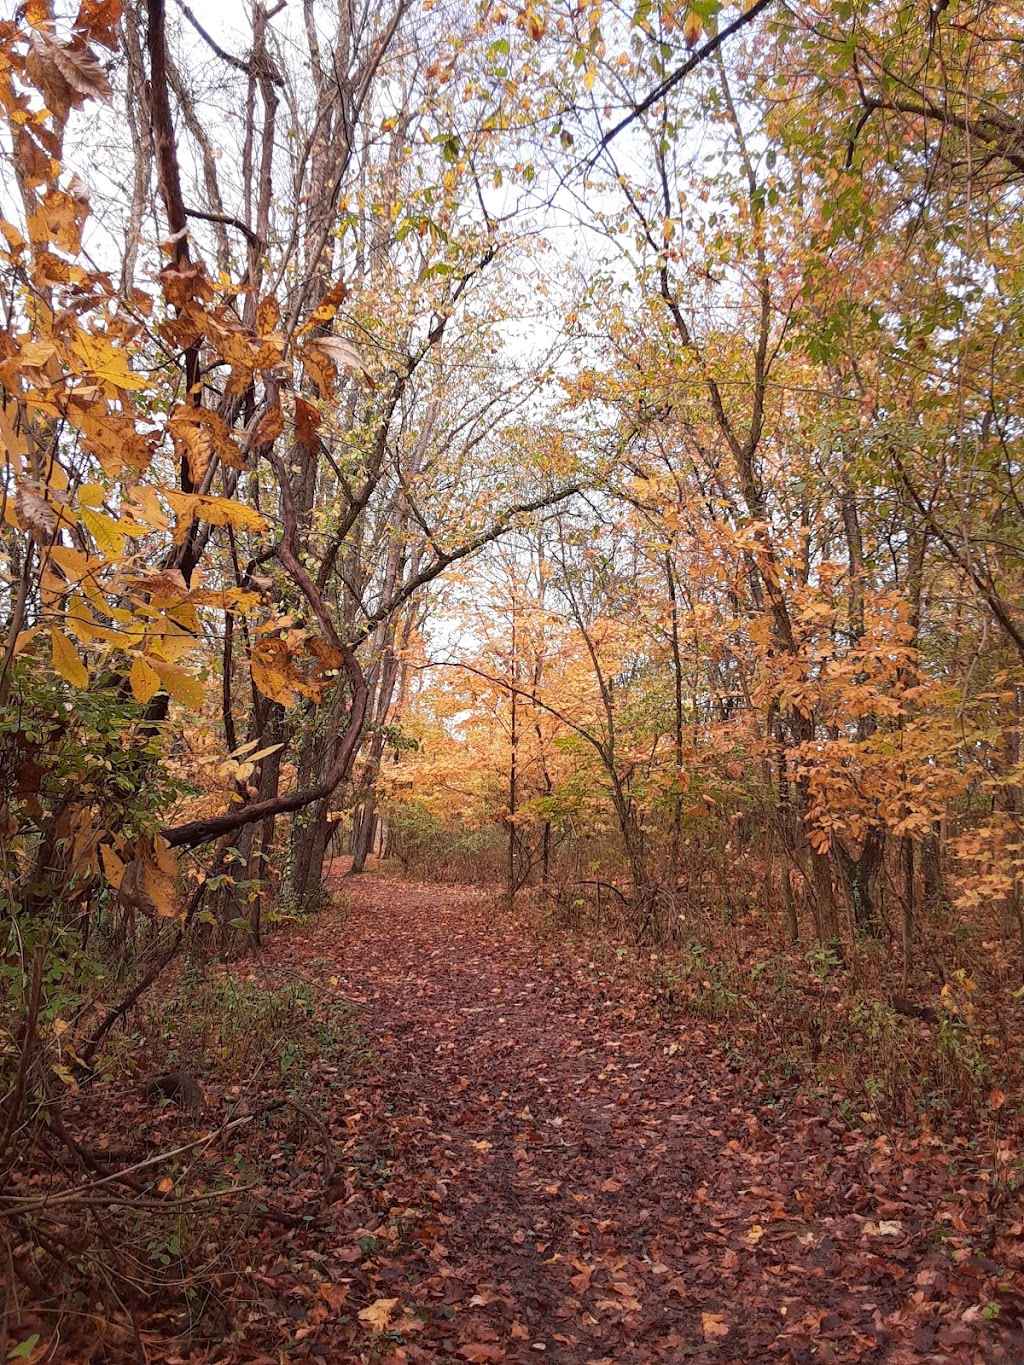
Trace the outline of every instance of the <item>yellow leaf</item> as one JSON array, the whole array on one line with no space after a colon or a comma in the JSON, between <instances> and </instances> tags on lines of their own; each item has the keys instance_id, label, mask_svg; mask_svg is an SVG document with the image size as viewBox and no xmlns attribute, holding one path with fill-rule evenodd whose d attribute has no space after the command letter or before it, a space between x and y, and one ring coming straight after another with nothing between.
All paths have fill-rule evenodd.
<instances>
[{"instance_id":1,"label":"yellow leaf","mask_svg":"<svg viewBox=\"0 0 1024 1365\"><path fill-rule=\"evenodd\" d=\"M142 861L142 887L160 917L173 917L177 912L177 900L175 892L177 873L177 858L174 852L160 836L154 839L152 851L147 850Z\"/></svg>"},{"instance_id":2,"label":"yellow leaf","mask_svg":"<svg viewBox=\"0 0 1024 1365\"><path fill-rule=\"evenodd\" d=\"M19 338L18 360L19 366L22 370L29 368L43 370L57 354L55 345L50 341L30 338L24 335Z\"/></svg>"},{"instance_id":3,"label":"yellow leaf","mask_svg":"<svg viewBox=\"0 0 1024 1365\"><path fill-rule=\"evenodd\" d=\"M79 503L95 508L101 507L106 495L102 486L95 483L83 483L78 490Z\"/></svg>"},{"instance_id":4,"label":"yellow leaf","mask_svg":"<svg viewBox=\"0 0 1024 1365\"><path fill-rule=\"evenodd\" d=\"M253 683L263 695L286 706L292 705L297 699L296 684L302 680L296 670L288 645L281 639L265 639L258 642L252 650L250 664Z\"/></svg>"},{"instance_id":5,"label":"yellow leaf","mask_svg":"<svg viewBox=\"0 0 1024 1365\"><path fill-rule=\"evenodd\" d=\"M40 245L52 240L62 251L74 255L80 252L82 228L89 211L86 200L53 186L26 219L31 241Z\"/></svg>"},{"instance_id":6,"label":"yellow leaf","mask_svg":"<svg viewBox=\"0 0 1024 1365\"><path fill-rule=\"evenodd\" d=\"M187 460L193 484L201 483L209 464L213 449L210 433L197 424L175 418L168 422L168 428L175 443L179 459L183 457Z\"/></svg>"},{"instance_id":7,"label":"yellow leaf","mask_svg":"<svg viewBox=\"0 0 1024 1365\"><path fill-rule=\"evenodd\" d=\"M125 865L114 849L107 845L102 845L99 851L104 873L107 879L115 889L119 888L125 871Z\"/></svg>"},{"instance_id":8,"label":"yellow leaf","mask_svg":"<svg viewBox=\"0 0 1024 1365\"><path fill-rule=\"evenodd\" d=\"M125 535L118 523L112 518L87 506L79 508L79 515L83 524L89 531L101 552L112 557L121 557L124 549Z\"/></svg>"},{"instance_id":9,"label":"yellow leaf","mask_svg":"<svg viewBox=\"0 0 1024 1365\"><path fill-rule=\"evenodd\" d=\"M235 588L225 590L213 589L194 589L190 594L190 601L196 605L214 606L226 611L233 610L247 611L254 608L260 604L261 599L258 592L249 592Z\"/></svg>"},{"instance_id":10,"label":"yellow leaf","mask_svg":"<svg viewBox=\"0 0 1024 1365\"><path fill-rule=\"evenodd\" d=\"M74 548L61 546L52 546L49 551L49 559L59 567L69 582L77 583L85 576L89 568L89 559L85 552ZM99 567L99 561L94 561L95 566Z\"/></svg>"},{"instance_id":11,"label":"yellow leaf","mask_svg":"<svg viewBox=\"0 0 1024 1365\"><path fill-rule=\"evenodd\" d=\"M683 32L684 40L688 47L693 47L699 40L703 31L704 21L701 15L694 10L690 10L686 17Z\"/></svg>"},{"instance_id":12,"label":"yellow leaf","mask_svg":"<svg viewBox=\"0 0 1024 1365\"><path fill-rule=\"evenodd\" d=\"M135 518L158 530L165 530L168 525L168 519L160 506L156 489L149 485L137 485L129 489L131 501L123 509Z\"/></svg>"},{"instance_id":13,"label":"yellow leaf","mask_svg":"<svg viewBox=\"0 0 1024 1365\"><path fill-rule=\"evenodd\" d=\"M348 291L344 279L337 281L330 287L321 300L319 305L311 314L300 330L300 335L307 333L319 325L332 320L336 313L339 305L344 299Z\"/></svg>"},{"instance_id":14,"label":"yellow leaf","mask_svg":"<svg viewBox=\"0 0 1024 1365\"><path fill-rule=\"evenodd\" d=\"M257 309L255 331L259 336L264 337L269 335L276 331L280 323L280 309L276 299L271 296L261 301Z\"/></svg>"},{"instance_id":15,"label":"yellow leaf","mask_svg":"<svg viewBox=\"0 0 1024 1365\"><path fill-rule=\"evenodd\" d=\"M259 761L280 749L283 748L283 744L279 743L264 748L253 754L248 757L247 762L253 764Z\"/></svg>"},{"instance_id":16,"label":"yellow leaf","mask_svg":"<svg viewBox=\"0 0 1024 1365\"><path fill-rule=\"evenodd\" d=\"M143 657L138 656L133 662L130 672L129 679L133 695L136 701L142 704L148 703L160 687L160 677Z\"/></svg>"},{"instance_id":17,"label":"yellow leaf","mask_svg":"<svg viewBox=\"0 0 1024 1365\"><path fill-rule=\"evenodd\" d=\"M229 526L236 530L263 531L267 526L266 519L257 511L245 504L229 499L193 494L188 494L169 490L164 494L178 517L173 536L176 543L182 543L193 520L197 519L218 526Z\"/></svg>"},{"instance_id":18,"label":"yellow leaf","mask_svg":"<svg viewBox=\"0 0 1024 1365\"><path fill-rule=\"evenodd\" d=\"M131 371L125 351L112 345L109 339L101 335L97 336L82 332L75 336L71 344L73 352L91 375L118 388L129 390L140 390L146 387L148 379Z\"/></svg>"},{"instance_id":19,"label":"yellow leaf","mask_svg":"<svg viewBox=\"0 0 1024 1365\"><path fill-rule=\"evenodd\" d=\"M189 589L180 570L176 568L169 568L131 580L134 585L152 596L171 601L180 601L188 595Z\"/></svg>"},{"instance_id":20,"label":"yellow leaf","mask_svg":"<svg viewBox=\"0 0 1024 1365\"><path fill-rule=\"evenodd\" d=\"M24 631L20 632L15 642L14 653L16 655L22 652L31 642L39 632L42 627L34 626Z\"/></svg>"},{"instance_id":21,"label":"yellow leaf","mask_svg":"<svg viewBox=\"0 0 1024 1365\"><path fill-rule=\"evenodd\" d=\"M365 1323L377 1332L385 1331L396 1307L399 1302L398 1298L385 1299L381 1298L358 1313L359 1320Z\"/></svg>"},{"instance_id":22,"label":"yellow leaf","mask_svg":"<svg viewBox=\"0 0 1024 1365\"><path fill-rule=\"evenodd\" d=\"M78 652L71 640L62 632L51 626L50 631L52 647L52 661L55 671L75 688L85 688L89 683L88 673Z\"/></svg>"},{"instance_id":23,"label":"yellow leaf","mask_svg":"<svg viewBox=\"0 0 1024 1365\"><path fill-rule=\"evenodd\" d=\"M193 633L183 630L165 615L160 630L154 641L156 648L152 651L164 662L175 663L191 652L195 643ZM155 664L155 660L151 658L150 662Z\"/></svg>"},{"instance_id":24,"label":"yellow leaf","mask_svg":"<svg viewBox=\"0 0 1024 1365\"><path fill-rule=\"evenodd\" d=\"M250 444L255 447L273 442L284 431L284 423L283 412L279 405L275 405L267 410L260 418L250 436Z\"/></svg>"},{"instance_id":25,"label":"yellow leaf","mask_svg":"<svg viewBox=\"0 0 1024 1365\"><path fill-rule=\"evenodd\" d=\"M189 707L198 708L202 706L205 694L201 681L182 667L152 659L151 664L156 671L164 688L173 699Z\"/></svg>"},{"instance_id":26,"label":"yellow leaf","mask_svg":"<svg viewBox=\"0 0 1024 1365\"><path fill-rule=\"evenodd\" d=\"M0 439L13 466L15 473L19 473L22 466L22 459L26 450L24 438L16 432L4 406L0 402Z\"/></svg>"},{"instance_id":27,"label":"yellow leaf","mask_svg":"<svg viewBox=\"0 0 1024 1365\"><path fill-rule=\"evenodd\" d=\"M201 632L201 624L194 607L190 602L181 602L164 607L166 614L165 618L169 625L173 623L181 627L191 636L198 636Z\"/></svg>"},{"instance_id":28,"label":"yellow leaf","mask_svg":"<svg viewBox=\"0 0 1024 1365\"><path fill-rule=\"evenodd\" d=\"M83 644L87 645L98 639L102 640L108 633L96 620L86 603L85 599L79 591L71 595L65 612L64 619L69 629Z\"/></svg>"}]
</instances>

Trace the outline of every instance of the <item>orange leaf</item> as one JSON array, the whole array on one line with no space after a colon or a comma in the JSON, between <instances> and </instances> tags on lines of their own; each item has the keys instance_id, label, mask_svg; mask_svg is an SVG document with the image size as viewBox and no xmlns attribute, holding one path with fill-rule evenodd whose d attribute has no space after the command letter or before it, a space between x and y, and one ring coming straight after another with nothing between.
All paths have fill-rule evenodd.
<instances>
[{"instance_id":1,"label":"orange leaf","mask_svg":"<svg viewBox=\"0 0 1024 1365\"><path fill-rule=\"evenodd\" d=\"M711 1341L727 1336L730 1330L722 1315L707 1313L701 1313L701 1320L702 1332L706 1341Z\"/></svg>"}]
</instances>

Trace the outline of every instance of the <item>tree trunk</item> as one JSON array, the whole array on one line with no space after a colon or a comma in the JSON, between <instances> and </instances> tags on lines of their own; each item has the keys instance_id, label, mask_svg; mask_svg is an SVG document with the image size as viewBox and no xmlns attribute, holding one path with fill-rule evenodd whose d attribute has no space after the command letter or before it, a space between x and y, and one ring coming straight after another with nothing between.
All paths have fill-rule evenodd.
<instances>
[{"instance_id":1,"label":"tree trunk","mask_svg":"<svg viewBox=\"0 0 1024 1365\"><path fill-rule=\"evenodd\" d=\"M842 878L844 890L849 898L855 931L876 938L880 934L881 926L874 894L877 877L885 852L886 832L883 825L871 827L866 837L860 855L855 859L839 841L835 843L836 864Z\"/></svg>"},{"instance_id":2,"label":"tree trunk","mask_svg":"<svg viewBox=\"0 0 1024 1365\"><path fill-rule=\"evenodd\" d=\"M371 792L358 809L354 824L352 842L352 853L353 859L350 871L354 874L360 874L364 871L367 858L372 851L377 825L377 816L374 796Z\"/></svg>"},{"instance_id":3,"label":"tree trunk","mask_svg":"<svg viewBox=\"0 0 1024 1365\"><path fill-rule=\"evenodd\" d=\"M510 711L509 792L507 830L506 909L512 911L517 887L516 872L518 833L515 821L518 796L518 706L515 619L513 614L512 641L512 676L513 686L510 692Z\"/></svg>"}]
</instances>

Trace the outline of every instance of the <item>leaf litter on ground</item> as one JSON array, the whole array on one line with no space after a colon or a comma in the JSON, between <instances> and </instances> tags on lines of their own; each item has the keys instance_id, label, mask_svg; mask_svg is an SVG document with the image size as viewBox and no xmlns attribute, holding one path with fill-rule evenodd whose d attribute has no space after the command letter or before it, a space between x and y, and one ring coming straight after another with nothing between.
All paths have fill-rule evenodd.
<instances>
[{"instance_id":1,"label":"leaf litter on ground","mask_svg":"<svg viewBox=\"0 0 1024 1365\"><path fill-rule=\"evenodd\" d=\"M644 1365L685 1360L840 1365L942 1361L979 1365L1024 1359L1024 1220L1017 1192L1022 1153L1009 1137L989 1153L958 1138L854 1126L820 1092L769 1105L750 1069L735 1070L698 1021L666 1024L644 1001L608 1009L588 966L499 914L480 890L348 877L343 881L347 910L278 938L259 959L267 978L302 979L321 1003L348 1002L375 1058L352 1078L323 1057L305 1071L302 1105L316 1113L335 1153L330 1171L319 1137L302 1146L286 1128L278 1132L266 1198L276 1213L252 1224L246 1267L223 1271L224 1331L219 1340L207 1324L181 1347L181 1322L140 1319L150 1361L262 1360L556 1363L564 1365Z\"/></svg>"}]
</instances>

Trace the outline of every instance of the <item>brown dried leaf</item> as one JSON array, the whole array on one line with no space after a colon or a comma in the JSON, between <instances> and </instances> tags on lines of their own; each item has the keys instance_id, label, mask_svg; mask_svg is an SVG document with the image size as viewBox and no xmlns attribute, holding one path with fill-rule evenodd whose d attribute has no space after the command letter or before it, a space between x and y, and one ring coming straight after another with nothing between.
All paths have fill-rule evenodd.
<instances>
[{"instance_id":1,"label":"brown dried leaf","mask_svg":"<svg viewBox=\"0 0 1024 1365\"><path fill-rule=\"evenodd\" d=\"M68 44L60 43L44 31L37 31L32 34L26 65L27 74L42 92L48 108L59 120L64 119L71 108L81 107L89 98L108 102L113 91L103 69L81 37Z\"/></svg>"},{"instance_id":2,"label":"brown dried leaf","mask_svg":"<svg viewBox=\"0 0 1024 1365\"><path fill-rule=\"evenodd\" d=\"M18 522L22 529L28 531L37 544L44 545L50 543L57 528L57 516L50 504L37 494L26 487L19 485L15 498L15 511Z\"/></svg>"}]
</instances>

